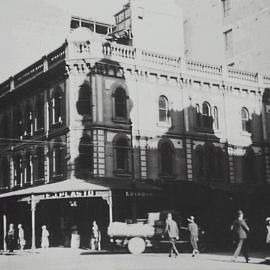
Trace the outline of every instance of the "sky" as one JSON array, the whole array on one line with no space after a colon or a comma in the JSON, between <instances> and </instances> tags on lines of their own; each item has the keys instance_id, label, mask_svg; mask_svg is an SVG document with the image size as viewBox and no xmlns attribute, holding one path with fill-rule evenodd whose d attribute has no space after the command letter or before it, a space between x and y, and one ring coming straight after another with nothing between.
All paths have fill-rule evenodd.
<instances>
[{"instance_id":1,"label":"sky","mask_svg":"<svg viewBox=\"0 0 270 270\"><path fill-rule=\"evenodd\" d=\"M121 9L126 0L0 0L0 32L1 36L0 43L0 83L4 81L26 67L63 44L68 33L70 16L75 15L87 18L94 18L98 20L110 23L114 23L114 14Z\"/></svg>"}]
</instances>

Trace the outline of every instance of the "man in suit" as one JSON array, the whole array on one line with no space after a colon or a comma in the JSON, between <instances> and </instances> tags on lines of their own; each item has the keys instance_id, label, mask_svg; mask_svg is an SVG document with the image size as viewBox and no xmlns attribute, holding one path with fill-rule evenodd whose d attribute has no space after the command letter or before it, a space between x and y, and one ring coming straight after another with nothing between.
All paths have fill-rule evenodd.
<instances>
[{"instance_id":1,"label":"man in suit","mask_svg":"<svg viewBox=\"0 0 270 270\"><path fill-rule=\"evenodd\" d=\"M179 254L179 253L175 245L175 241L179 239L179 232L177 224L172 218L172 214L170 213L168 213L166 221L165 234L169 234L168 235L170 242L171 247L170 248L170 252L169 257L173 257L172 256L174 252L175 256L176 258Z\"/></svg>"},{"instance_id":2,"label":"man in suit","mask_svg":"<svg viewBox=\"0 0 270 270\"><path fill-rule=\"evenodd\" d=\"M238 219L236 219L233 223L231 227L231 229L236 235L238 242L237 247L234 253L233 257L233 261L237 261L236 260L242 250L243 256L244 256L247 263L249 262L249 258L247 248L247 240L248 236L249 228L245 220L244 219L244 215L242 211L240 209L238 212Z\"/></svg>"}]
</instances>

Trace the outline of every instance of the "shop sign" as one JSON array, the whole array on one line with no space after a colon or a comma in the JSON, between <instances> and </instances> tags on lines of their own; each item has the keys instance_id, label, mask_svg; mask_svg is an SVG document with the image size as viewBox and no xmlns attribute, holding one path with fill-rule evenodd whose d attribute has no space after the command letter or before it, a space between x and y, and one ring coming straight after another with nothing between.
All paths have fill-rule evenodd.
<instances>
[{"instance_id":1,"label":"shop sign","mask_svg":"<svg viewBox=\"0 0 270 270\"><path fill-rule=\"evenodd\" d=\"M69 191L61 192L49 193L45 193L45 199L52 199L69 198L88 197L99 197L104 196L104 192L89 190L85 190L87 191Z\"/></svg>"},{"instance_id":2,"label":"shop sign","mask_svg":"<svg viewBox=\"0 0 270 270\"><path fill-rule=\"evenodd\" d=\"M126 191L125 194L126 197L152 197L157 195L151 192L141 191Z\"/></svg>"}]
</instances>

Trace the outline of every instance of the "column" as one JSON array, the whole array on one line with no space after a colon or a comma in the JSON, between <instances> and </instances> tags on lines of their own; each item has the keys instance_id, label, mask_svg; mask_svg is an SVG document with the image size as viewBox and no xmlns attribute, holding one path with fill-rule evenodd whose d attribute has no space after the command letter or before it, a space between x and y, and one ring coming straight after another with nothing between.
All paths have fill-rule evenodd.
<instances>
[{"instance_id":1,"label":"column","mask_svg":"<svg viewBox=\"0 0 270 270\"><path fill-rule=\"evenodd\" d=\"M192 181L193 177L193 173L192 160L192 143L191 139L186 139L186 161L187 175L187 179L188 181Z\"/></svg>"},{"instance_id":2,"label":"column","mask_svg":"<svg viewBox=\"0 0 270 270\"><path fill-rule=\"evenodd\" d=\"M113 221L113 209L112 196L112 192L110 189L109 194L109 223L111 224Z\"/></svg>"},{"instance_id":3,"label":"column","mask_svg":"<svg viewBox=\"0 0 270 270\"><path fill-rule=\"evenodd\" d=\"M3 209L2 207L3 211L3 248L5 252L7 249L6 243L5 238L6 240L7 224L6 208L6 202L3 202Z\"/></svg>"}]
</instances>

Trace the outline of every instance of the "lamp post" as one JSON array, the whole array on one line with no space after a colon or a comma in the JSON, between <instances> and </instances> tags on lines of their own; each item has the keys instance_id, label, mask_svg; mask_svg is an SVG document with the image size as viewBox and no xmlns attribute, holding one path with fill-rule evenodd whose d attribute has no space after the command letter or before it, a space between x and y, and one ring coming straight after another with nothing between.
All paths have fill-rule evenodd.
<instances>
[{"instance_id":1,"label":"lamp post","mask_svg":"<svg viewBox=\"0 0 270 270\"><path fill-rule=\"evenodd\" d=\"M136 187L135 170L135 163L134 165L135 160L134 153L133 136L133 124L130 118L130 125L131 143L131 175L132 179L131 179L132 197L132 218L133 222L135 222L137 218L137 210L136 193Z\"/></svg>"}]
</instances>

